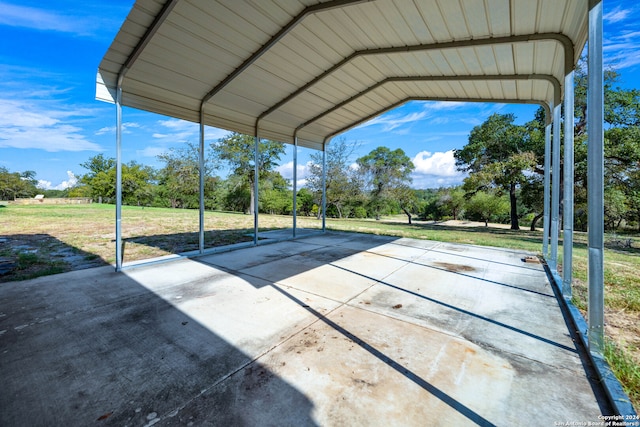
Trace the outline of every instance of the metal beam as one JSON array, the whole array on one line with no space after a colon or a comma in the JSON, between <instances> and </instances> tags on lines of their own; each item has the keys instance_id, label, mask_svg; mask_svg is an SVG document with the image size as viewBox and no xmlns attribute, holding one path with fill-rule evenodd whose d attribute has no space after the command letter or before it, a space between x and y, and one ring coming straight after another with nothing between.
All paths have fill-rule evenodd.
<instances>
[{"instance_id":1,"label":"metal beam","mask_svg":"<svg viewBox=\"0 0 640 427\"><path fill-rule=\"evenodd\" d=\"M483 46L497 44L505 44L522 43L547 40L555 41L563 45L565 74L573 68L574 48L571 39L563 34L553 33L541 33L539 34L530 34L514 36L496 37L458 41L383 48L359 50L348 56L283 99L262 113L257 120L261 120L307 90L314 85L353 60L362 56L425 51L469 47Z\"/></svg>"},{"instance_id":2,"label":"metal beam","mask_svg":"<svg viewBox=\"0 0 640 427\"><path fill-rule=\"evenodd\" d=\"M259 59L264 54L276 44L306 18L307 16L332 9L368 2L374 0L333 0L307 7L299 14L283 27L268 42L263 45L231 73L221 82L217 85L203 97L202 102L206 103L229 84L244 71Z\"/></svg>"},{"instance_id":3,"label":"metal beam","mask_svg":"<svg viewBox=\"0 0 640 427\"><path fill-rule=\"evenodd\" d=\"M544 205L543 212L543 255L547 260L549 257L549 238L550 232L549 228L550 224L550 197L551 191L550 187L551 165L551 122L550 115L547 111L546 117L545 136L544 178L544 188L543 201Z\"/></svg>"},{"instance_id":4,"label":"metal beam","mask_svg":"<svg viewBox=\"0 0 640 427\"><path fill-rule=\"evenodd\" d=\"M123 65L119 73L119 74L123 74L122 70L126 70L130 68L137 59L147 45L160 27L180 0L169 0L164 5L154 20L126 60Z\"/></svg>"},{"instance_id":5,"label":"metal beam","mask_svg":"<svg viewBox=\"0 0 640 427\"><path fill-rule=\"evenodd\" d=\"M561 105L554 105L553 124L552 165L551 185L552 183L551 196L551 255L547 261L552 271L557 271L558 248L559 228L559 213L560 191L560 165L561 161L560 156L560 135Z\"/></svg>"},{"instance_id":6,"label":"metal beam","mask_svg":"<svg viewBox=\"0 0 640 427\"><path fill-rule=\"evenodd\" d=\"M564 189L563 216L563 285L562 290L564 297L569 299L572 297L573 245L574 207L574 99L574 73L573 71L565 76L564 111Z\"/></svg>"},{"instance_id":7,"label":"metal beam","mask_svg":"<svg viewBox=\"0 0 640 427\"><path fill-rule=\"evenodd\" d=\"M298 126L295 130L295 134L302 129L310 124L339 109L370 92L383 86L389 83L402 82L426 82L449 81L489 81L512 80L522 81L529 80L542 80L547 81L553 85L554 93L554 103L558 104L560 100L561 86L559 81L554 77L549 75L533 74L512 74L510 75L491 75L457 76L414 76L392 77L386 78L351 97L337 104L303 123ZM477 101L484 102L482 99Z\"/></svg>"},{"instance_id":8,"label":"metal beam","mask_svg":"<svg viewBox=\"0 0 640 427\"><path fill-rule=\"evenodd\" d=\"M421 97L408 97L398 101L369 115L354 122L347 126L336 130L325 137L323 145L327 145L327 141L339 134L358 126L363 123L400 106L408 102L415 101L439 101L462 102L502 103L511 104L532 104L542 106L545 110L546 114L550 114L550 107L546 102L532 101L525 101L517 99L494 99L472 98L460 98L438 97Z\"/></svg>"},{"instance_id":9,"label":"metal beam","mask_svg":"<svg viewBox=\"0 0 640 427\"><path fill-rule=\"evenodd\" d=\"M601 0L589 0L588 74L587 109L588 154L587 167L588 203L588 322L589 330L588 334L590 351L597 354L602 354L604 343L604 192L604 134L603 123L604 117L603 56L603 6Z\"/></svg>"}]
</instances>

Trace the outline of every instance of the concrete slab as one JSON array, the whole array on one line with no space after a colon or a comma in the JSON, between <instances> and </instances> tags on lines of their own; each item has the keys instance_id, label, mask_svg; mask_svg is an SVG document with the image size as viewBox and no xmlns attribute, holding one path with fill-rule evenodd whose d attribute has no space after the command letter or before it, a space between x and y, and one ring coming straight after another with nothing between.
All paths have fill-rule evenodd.
<instances>
[{"instance_id":1,"label":"concrete slab","mask_svg":"<svg viewBox=\"0 0 640 427\"><path fill-rule=\"evenodd\" d=\"M110 267L79 271L27 281L0 284L0 426L100 425L368 425L552 425L559 421L594 422L611 411L600 389L589 377L591 370L572 338L542 266L522 262L525 252L349 233L329 233L298 240L257 246L224 253L144 266L116 273Z\"/></svg>"}]
</instances>

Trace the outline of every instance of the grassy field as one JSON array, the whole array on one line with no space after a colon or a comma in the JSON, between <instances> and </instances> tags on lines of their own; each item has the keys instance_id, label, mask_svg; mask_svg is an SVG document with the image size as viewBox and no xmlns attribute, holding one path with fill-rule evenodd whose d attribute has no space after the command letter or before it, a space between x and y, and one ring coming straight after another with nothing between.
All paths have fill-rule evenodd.
<instances>
[{"instance_id":1,"label":"grassy field","mask_svg":"<svg viewBox=\"0 0 640 427\"><path fill-rule=\"evenodd\" d=\"M20 280L77 269L115 263L115 210L113 205L55 205L0 206L0 265L11 265L11 271L0 276L0 282ZM617 235L606 236L605 263L605 310L607 340L606 355L612 367L625 386L636 408L640 407L640 276L640 236L626 236L621 240ZM122 233L125 244L124 257L125 262L198 249L198 212L193 210L128 207L123 208ZM368 233L525 250L536 253L541 253L542 232L514 231L499 227L469 227L417 222L412 225L406 224L406 216L380 220L327 220L327 229ZM253 239L253 216L236 213L205 212L205 246L209 248ZM574 304L584 311L587 306L587 238L585 233L574 233ZM285 216L260 215L260 231L292 227L292 218ZM301 228L320 228L322 223L314 218L298 217L297 225ZM561 271L562 251L559 257Z\"/></svg>"}]
</instances>

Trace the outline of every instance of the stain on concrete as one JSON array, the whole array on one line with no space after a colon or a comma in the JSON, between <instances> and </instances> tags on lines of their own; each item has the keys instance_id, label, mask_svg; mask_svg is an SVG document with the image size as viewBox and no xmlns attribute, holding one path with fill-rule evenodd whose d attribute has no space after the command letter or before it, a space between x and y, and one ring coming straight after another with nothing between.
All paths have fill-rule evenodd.
<instances>
[{"instance_id":1,"label":"stain on concrete","mask_svg":"<svg viewBox=\"0 0 640 427\"><path fill-rule=\"evenodd\" d=\"M471 266L466 265L462 264L456 264L444 262L434 262L433 264L438 267L453 272L470 272L477 271L477 269Z\"/></svg>"}]
</instances>

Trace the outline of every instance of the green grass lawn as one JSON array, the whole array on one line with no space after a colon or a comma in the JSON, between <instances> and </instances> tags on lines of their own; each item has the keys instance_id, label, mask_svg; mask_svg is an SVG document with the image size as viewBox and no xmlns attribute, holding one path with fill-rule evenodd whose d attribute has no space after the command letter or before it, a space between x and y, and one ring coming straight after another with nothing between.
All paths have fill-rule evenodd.
<instances>
[{"instance_id":1,"label":"green grass lawn","mask_svg":"<svg viewBox=\"0 0 640 427\"><path fill-rule=\"evenodd\" d=\"M0 259L10 260L16 265L11 273L0 276L0 282L19 280L81 268L115 263L115 209L113 205L92 204L88 205L16 205L0 206ZM616 235L607 235L605 253L605 292L607 348L607 358L631 397L637 409L640 405L640 292L640 235L626 235L624 245ZM404 216L379 220L327 219L327 228L331 230L359 232L439 241L516 249L540 254L542 246L542 231L514 230L497 227L461 227L419 222L409 225ZM130 207L123 206L122 234L125 245L125 262L198 249L199 212L194 210ZM209 248L252 239L253 216L239 213L205 212L205 246ZM587 307L587 234L575 232L574 241L573 302L583 312ZM292 217L260 214L260 231L292 227ZM312 217L298 217L297 226L301 228L321 228L322 222ZM561 271L562 252L560 247L559 266Z\"/></svg>"}]
</instances>

